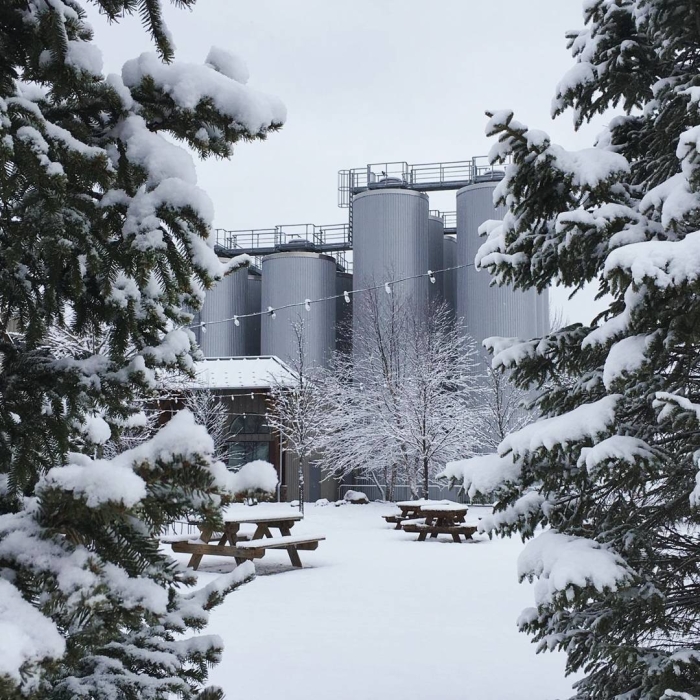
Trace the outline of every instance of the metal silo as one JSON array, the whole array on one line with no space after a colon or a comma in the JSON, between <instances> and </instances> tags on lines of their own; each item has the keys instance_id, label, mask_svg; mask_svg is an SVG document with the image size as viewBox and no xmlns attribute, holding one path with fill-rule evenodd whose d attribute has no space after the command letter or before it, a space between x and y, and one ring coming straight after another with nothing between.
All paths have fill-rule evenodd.
<instances>
[{"instance_id":1,"label":"metal silo","mask_svg":"<svg viewBox=\"0 0 700 700\"><path fill-rule=\"evenodd\" d=\"M262 306L264 313L270 307L276 310L274 319L269 314L263 313L261 328L261 350L263 355L274 355L294 367L298 365L299 350L295 329L297 323L302 329L305 362L307 366L326 366L330 360L335 347L336 301L332 299L310 305L307 311L304 305L305 300L312 300L336 296L336 263L332 257L318 253L302 251L289 251L265 256L262 265ZM294 303L302 304L288 309L279 308Z\"/></svg>"},{"instance_id":2,"label":"metal silo","mask_svg":"<svg viewBox=\"0 0 700 700\"><path fill-rule=\"evenodd\" d=\"M249 356L256 356L261 354L261 316L253 316L244 320L245 330L245 354ZM256 272L249 271L246 289L246 313L248 314L261 312L262 307L261 302L262 278L255 267Z\"/></svg>"},{"instance_id":3,"label":"metal silo","mask_svg":"<svg viewBox=\"0 0 700 700\"><path fill-rule=\"evenodd\" d=\"M444 296L453 318L456 312L457 278L457 270L450 270L447 272L443 273L443 284ZM457 264L457 242L455 236L449 235L443 237L443 268L454 268Z\"/></svg>"},{"instance_id":4,"label":"metal silo","mask_svg":"<svg viewBox=\"0 0 700 700\"><path fill-rule=\"evenodd\" d=\"M352 296L349 296L350 303L346 302L344 296L340 296L336 301L336 334L335 347L337 351L348 352L351 348L352 320ZM346 292L352 291L353 281L353 275L350 273L337 271L336 274L336 295L342 295Z\"/></svg>"},{"instance_id":5,"label":"metal silo","mask_svg":"<svg viewBox=\"0 0 700 700\"><path fill-rule=\"evenodd\" d=\"M536 290L515 290L511 287L490 286L491 277L487 270L477 270L473 265L478 248L485 240L478 235L478 227L488 219L502 219L506 211L505 207L493 207L493 193L496 183L492 181L472 184L459 190L456 195L457 209L457 261L459 265L470 265L457 271L457 317L463 321L467 333L475 339L479 348L486 337L499 336L526 338L537 337L548 329L548 295L538 295Z\"/></svg>"},{"instance_id":6,"label":"metal silo","mask_svg":"<svg viewBox=\"0 0 700 700\"><path fill-rule=\"evenodd\" d=\"M212 289L208 290L199 317L202 323L207 325L197 334L200 348L205 357L210 358L238 356L245 354L245 335L243 322L238 327L229 319L246 313L246 285L248 273L246 268L240 268L222 279Z\"/></svg>"},{"instance_id":7,"label":"metal silo","mask_svg":"<svg viewBox=\"0 0 700 700\"><path fill-rule=\"evenodd\" d=\"M413 315L418 319L427 319L429 292L429 282L426 274L429 267L428 223L429 203L427 195L412 190L388 188L367 191L353 197L353 289L357 290L383 284L389 281L422 275L418 278L396 283L390 287L396 301L400 300L412 307ZM363 301L356 295L353 302L353 332L357 334L367 321ZM377 293L377 299L384 299L381 288Z\"/></svg>"},{"instance_id":8,"label":"metal silo","mask_svg":"<svg viewBox=\"0 0 700 700\"><path fill-rule=\"evenodd\" d=\"M440 270L444 267L443 262L443 251L444 223L442 217L434 216L429 216L428 225L429 247L428 261L430 270ZM440 273L435 276L435 284L430 283L429 292L429 298L431 304L439 300L444 300L444 274Z\"/></svg>"}]
</instances>

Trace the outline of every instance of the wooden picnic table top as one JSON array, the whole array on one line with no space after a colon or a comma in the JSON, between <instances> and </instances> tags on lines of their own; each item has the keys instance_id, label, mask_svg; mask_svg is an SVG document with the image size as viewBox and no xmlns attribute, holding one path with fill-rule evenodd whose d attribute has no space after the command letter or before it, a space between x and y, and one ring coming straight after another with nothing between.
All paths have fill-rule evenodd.
<instances>
[{"instance_id":1,"label":"wooden picnic table top","mask_svg":"<svg viewBox=\"0 0 700 700\"><path fill-rule=\"evenodd\" d=\"M252 513L248 514L242 513L224 513L223 519L225 523L252 524L280 522L291 523L297 522L303 519L303 515L294 513L288 514L281 513L275 514L256 514Z\"/></svg>"},{"instance_id":2,"label":"wooden picnic table top","mask_svg":"<svg viewBox=\"0 0 700 700\"><path fill-rule=\"evenodd\" d=\"M419 512L421 515L425 515L429 514L437 516L462 515L462 516L466 515L468 508L467 506L458 505L446 505L424 506L420 508Z\"/></svg>"},{"instance_id":3,"label":"wooden picnic table top","mask_svg":"<svg viewBox=\"0 0 700 700\"><path fill-rule=\"evenodd\" d=\"M453 502L446 500L439 500L417 499L419 500L398 502L395 504L400 508L415 508L429 505L448 504Z\"/></svg>"}]
</instances>

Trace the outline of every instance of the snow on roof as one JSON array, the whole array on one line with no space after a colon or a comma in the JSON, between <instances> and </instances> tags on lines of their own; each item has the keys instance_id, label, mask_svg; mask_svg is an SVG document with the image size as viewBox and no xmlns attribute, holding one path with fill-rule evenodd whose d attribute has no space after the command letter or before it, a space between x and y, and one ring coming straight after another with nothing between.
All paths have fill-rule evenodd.
<instances>
[{"instance_id":1,"label":"snow on roof","mask_svg":"<svg viewBox=\"0 0 700 700\"><path fill-rule=\"evenodd\" d=\"M266 389L275 383L285 384L292 383L295 377L294 371L277 357L273 356L251 356L207 359L195 363L195 369L196 379L186 381L187 388L231 389L243 390Z\"/></svg>"}]
</instances>

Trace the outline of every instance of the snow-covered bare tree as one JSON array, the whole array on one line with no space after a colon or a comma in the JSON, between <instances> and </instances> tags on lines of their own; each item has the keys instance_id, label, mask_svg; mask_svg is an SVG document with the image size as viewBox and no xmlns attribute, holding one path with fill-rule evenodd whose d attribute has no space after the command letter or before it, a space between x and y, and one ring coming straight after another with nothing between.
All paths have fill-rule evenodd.
<instances>
[{"instance_id":1,"label":"snow-covered bare tree","mask_svg":"<svg viewBox=\"0 0 700 700\"><path fill-rule=\"evenodd\" d=\"M481 425L481 451L494 451L507 435L520 429L533 420L533 412L527 408L528 403L535 397L528 392L520 389L509 382L506 374L499 369L487 368L486 373L486 379L482 399L483 413Z\"/></svg>"},{"instance_id":2,"label":"snow-covered bare tree","mask_svg":"<svg viewBox=\"0 0 700 700\"><path fill-rule=\"evenodd\" d=\"M553 143L546 134L517 122L511 110L492 113L487 132L499 140L490 154L494 162L513 157L495 197L509 208L503 222L484 225L488 237L476 260L502 283L542 290L555 281L578 289L591 282L611 298L608 308L588 325L575 324L555 330L542 340L494 340L495 363L508 367L520 388L543 387L537 406L543 418L504 439L495 457L472 460L451 471L464 479L466 487L479 490L500 481L496 512L482 527L506 533L516 530L531 538L539 525L548 526L527 545L518 563L521 577L538 577L536 606L522 614L520 628L532 634L541 649L561 649L567 654L569 671L583 673L576 685L576 698L649 700L700 697L700 352L700 6L692 0L588 0L584 6L586 28L568 35L576 64L556 89L554 114L572 108L577 126L610 107L621 106L593 147L572 153Z\"/></svg>"},{"instance_id":3,"label":"snow-covered bare tree","mask_svg":"<svg viewBox=\"0 0 700 700\"><path fill-rule=\"evenodd\" d=\"M213 441L215 458L226 463L228 459L228 445L231 438L231 416L223 398L208 389L188 389L183 398L184 407L192 413L197 423L205 427Z\"/></svg>"},{"instance_id":4,"label":"snow-covered bare tree","mask_svg":"<svg viewBox=\"0 0 700 700\"><path fill-rule=\"evenodd\" d=\"M451 321L450 311L446 303L437 303L432 306L426 323L411 315L404 326L409 330L404 342L408 349L406 374L400 388L398 405L403 419L394 423L398 430L397 435L406 445L412 463L408 470L409 482L413 494L419 493L428 499L430 483L445 464L456 457L467 457L482 447L479 436L482 432L485 392L482 386L475 342L464 337Z\"/></svg>"},{"instance_id":5,"label":"snow-covered bare tree","mask_svg":"<svg viewBox=\"0 0 700 700\"><path fill-rule=\"evenodd\" d=\"M202 65L173 62L174 50L163 22L161 0L93 0L100 14L112 23L137 11L157 49L126 62L120 75L103 75L101 58L80 0L9 0L0 4L0 383L0 621L4 639L12 639L12 654L2 653L0 696L9 700L64 700L68 698L215 698L221 693L204 689L209 666L221 657L221 639L191 634L205 626L208 610L251 574L248 567L198 592L186 592L195 579L158 548L157 536L165 523L194 512L212 526L220 525L220 504L228 495L229 472L213 458L213 442L187 411L179 414L151 439L108 460L95 455L94 444L121 431L155 387L158 368L192 368L193 335L184 328L202 301L201 289L248 261L244 257L224 266L213 252L211 201L197 186L193 159L176 141L187 145L202 157L229 157L236 141L262 139L285 120L280 102L248 88L246 67L228 52L213 48ZM50 351L48 335L51 328L67 328L76 339L92 338L92 346L73 346L60 358ZM178 0L181 7L193 7L194 0Z\"/></svg>"},{"instance_id":6,"label":"snow-covered bare tree","mask_svg":"<svg viewBox=\"0 0 700 700\"><path fill-rule=\"evenodd\" d=\"M463 341L454 329L444 304L433 307L428 323L416 319L408 302L393 294L385 298L367 293L354 301L368 323L354 333L354 357L338 356L333 368L322 376L319 387L327 413L316 443L321 455L319 463L326 473L341 477L352 472L372 479L386 499L393 500L396 484L405 479L414 497L425 494L434 476L447 461L471 454L475 449L481 421L480 394L473 343Z\"/></svg>"},{"instance_id":7,"label":"snow-covered bare tree","mask_svg":"<svg viewBox=\"0 0 700 700\"><path fill-rule=\"evenodd\" d=\"M274 378L271 383L267 421L268 425L279 433L286 449L298 458L299 509L303 514L304 508L305 488L304 467L313 450L323 419L324 411L319 402L316 378L316 368L309 365L305 345L306 334L303 319L299 317L291 322L295 340L294 354L287 360L295 375L291 383Z\"/></svg>"}]
</instances>

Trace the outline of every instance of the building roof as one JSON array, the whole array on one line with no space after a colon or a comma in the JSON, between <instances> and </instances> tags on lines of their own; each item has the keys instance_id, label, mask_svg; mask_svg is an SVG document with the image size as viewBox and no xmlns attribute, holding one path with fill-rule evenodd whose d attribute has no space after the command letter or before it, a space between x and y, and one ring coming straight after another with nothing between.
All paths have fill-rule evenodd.
<instances>
[{"instance_id":1,"label":"building roof","mask_svg":"<svg viewBox=\"0 0 700 700\"><path fill-rule=\"evenodd\" d=\"M277 357L273 356L242 356L236 357L206 359L195 363L196 380L186 380L186 388L199 388L245 390L268 389L275 384L291 384L295 378L295 372Z\"/></svg>"}]
</instances>

